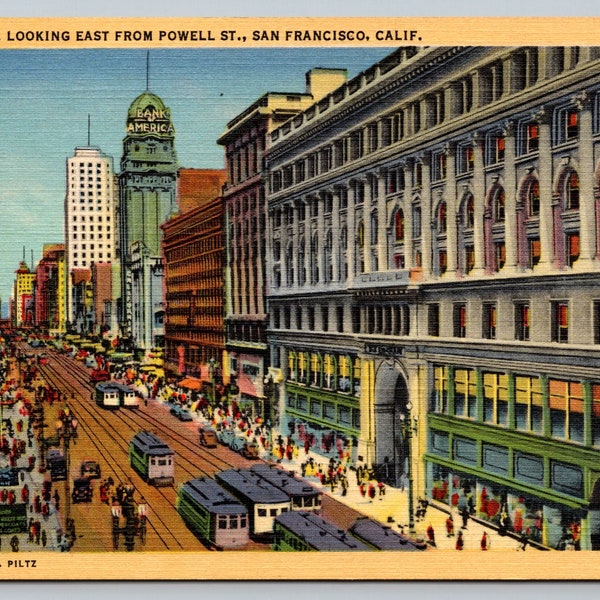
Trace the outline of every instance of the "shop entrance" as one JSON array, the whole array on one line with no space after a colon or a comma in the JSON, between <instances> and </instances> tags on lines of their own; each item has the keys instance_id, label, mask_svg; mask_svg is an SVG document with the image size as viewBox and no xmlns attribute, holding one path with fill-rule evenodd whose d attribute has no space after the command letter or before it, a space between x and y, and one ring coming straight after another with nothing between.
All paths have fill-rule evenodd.
<instances>
[{"instance_id":1,"label":"shop entrance","mask_svg":"<svg viewBox=\"0 0 600 600\"><path fill-rule=\"evenodd\" d=\"M377 478L394 487L401 487L407 483L407 464L408 450L407 441L402 434L402 422L401 415L406 415L409 396L406 376L395 367L383 362L378 369L376 378L374 406L374 418L375 464L373 465Z\"/></svg>"}]
</instances>

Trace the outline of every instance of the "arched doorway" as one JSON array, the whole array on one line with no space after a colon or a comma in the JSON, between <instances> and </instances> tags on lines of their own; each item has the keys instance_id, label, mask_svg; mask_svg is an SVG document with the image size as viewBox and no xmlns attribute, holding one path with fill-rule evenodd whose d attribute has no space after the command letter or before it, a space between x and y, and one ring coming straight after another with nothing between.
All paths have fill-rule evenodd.
<instances>
[{"instance_id":1,"label":"arched doorway","mask_svg":"<svg viewBox=\"0 0 600 600\"><path fill-rule=\"evenodd\" d=\"M373 466L377 478L394 487L400 487L407 473L408 441L402 434L402 416L407 414L407 406L409 402L407 379L402 365L398 363L391 365L384 361L379 366L376 377L374 407L374 434L375 460Z\"/></svg>"}]
</instances>

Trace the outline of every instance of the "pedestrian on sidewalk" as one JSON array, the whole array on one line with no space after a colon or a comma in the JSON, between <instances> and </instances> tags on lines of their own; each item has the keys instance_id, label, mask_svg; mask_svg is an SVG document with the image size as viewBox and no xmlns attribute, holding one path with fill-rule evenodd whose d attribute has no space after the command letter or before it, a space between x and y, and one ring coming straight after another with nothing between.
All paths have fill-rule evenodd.
<instances>
[{"instance_id":1,"label":"pedestrian on sidewalk","mask_svg":"<svg viewBox=\"0 0 600 600\"><path fill-rule=\"evenodd\" d=\"M42 529L41 538L42 546L45 548L47 544L47 536L45 528L43 531Z\"/></svg>"},{"instance_id":2,"label":"pedestrian on sidewalk","mask_svg":"<svg viewBox=\"0 0 600 600\"><path fill-rule=\"evenodd\" d=\"M462 531L459 531L456 542L455 549L458 550L462 551L464 547L464 543Z\"/></svg>"},{"instance_id":3,"label":"pedestrian on sidewalk","mask_svg":"<svg viewBox=\"0 0 600 600\"><path fill-rule=\"evenodd\" d=\"M454 524L452 515L451 516L450 514L446 520L446 525L447 537L453 537L454 535Z\"/></svg>"},{"instance_id":4,"label":"pedestrian on sidewalk","mask_svg":"<svg viewBox=\"0 0 600 600\"><path fill-rule=\"evenodd\" d=\"M58 491L59 490L55 488L54 495L54 501L56 512L60 511L59 510L60 500L60 496Z\"/></svg>"},{"instance_id":5,"label":"pedestrian on sidewalk","mask_svg":"<svg viewBox=\"0 0 600 600\"><path fill-rule=\"evenodd\" d=\"M481 540L480 544L481 548L482 551L486 551L489 549L490 545L488 535L486 531L484 531Z\"/></svg>"},{"instance_id":6,"label":"pedestrian on sidewalk","mask_svg":"<svg viewBox=\"0 0 600 600\"><path fill-rule=\"evenodd\" d=\"M379 495L380 497L385 495L386 489L385 484L381 481L380 480L377 484L378 489L379 491Z\"/></svg>"},{"instance_id":7,"label":"pedestrian on sidewalk","mask_svg":"<svg viewBox=\"0 0 600 600\"><path fill-rule=\"evenodd\" d=\"M426 531L427 538L427 542L432 546L434 547L436 546L434 529L432 525L430 524L429 524Z\"/></svg>"},{"instance_id":8,"label":"pedestrian on sidewalk","mask_svg":"<svg viewBox=\"0 0 600 600\"><path fill-rule=\"evenodd\" d=\"M359 485L359 490L362 497L365 498L366 496L366 488L364 482L361 482Z\"/></svg>"},{"instance_id":9,"label":"pedestrian on sidewalk","mask_svg":"<svg viewBox=\"0 0 600 600\"><path fill-rule=\"evenodd\" d=\"M369 496L371 503L375 497L376 493L375 487L371 482L368 487L368 496Z\"/></svg>"}]
</instances>

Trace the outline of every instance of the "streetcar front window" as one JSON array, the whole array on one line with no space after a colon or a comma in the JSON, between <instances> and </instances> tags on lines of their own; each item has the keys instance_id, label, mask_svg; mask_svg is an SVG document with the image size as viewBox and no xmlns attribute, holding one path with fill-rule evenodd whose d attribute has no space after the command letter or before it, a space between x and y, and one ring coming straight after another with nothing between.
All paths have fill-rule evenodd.
<instances>
[{"instance_id":1,"label":"streetcar front window","mask_svg":"<svg viewBox=\"0 0 600 600\"><path fill-rule=\"evenodd\" d=\"M267 515L267 510L263 508L259 508L258 510L257 508L257 513L258 517L266 517Z\"/></svg>"},{"instance_id":2,"label":"streetcar front window","mask_svg":"<svg viewBox=\"0 0 600 600\"><path fill-rule=\"evenodd\" d=\"M230 519L230 529L238 529L238 517L236 516L231 516Z\"/></svg>"},{"instance_id":3,"label":"streetcar front window","mask_svg":"<svg viewBox=\"0 0 600 600\"><path fill-rule=\"evenodd\" d=\"M270 516L274 517L277 516L278 512L277 509L270 509Z\"/></svg>"},{"instance_id":4,"label":"streetcar front window","mask_svg":"<svg viewBox=\"0 0 600 600\"><path fill-rule=\"evenodd\" d=\"M221 529L226 529L227 527L227 516L219 516L218 521L218 528Z\"/></svg>"},{"instance_id":5,"label":"streetcar front window","mask_svg":"<svg viewBox=\"0 0 600 600\"><path fill-rule=\"evenodd\" d=\"M240 527L241 529L245 529L247 526L247 517L244 515L240 517Z\"/></svg>"}]
</instances>

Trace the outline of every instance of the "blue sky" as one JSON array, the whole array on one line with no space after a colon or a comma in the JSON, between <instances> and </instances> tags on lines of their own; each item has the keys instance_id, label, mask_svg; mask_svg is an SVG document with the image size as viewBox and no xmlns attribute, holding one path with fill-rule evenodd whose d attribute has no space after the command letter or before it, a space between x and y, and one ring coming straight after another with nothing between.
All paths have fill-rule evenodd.
<instances>
[{"instance_id":1,"label":"blue sky","mask_svg":"<svg viewBox=\"0 0 600 600\"><path fill-rule=\"evenodd\" d=\"M65 162L77 146L87 145L88 113L91 118L91 143L114 158L115 170L119 170L127 111L130 104L146 87L146 50L6 50L0 51L0 192L0 295L3 305L10 299L16 269L26 247L25 259L31 269L31 249L35 264L40 259L43 244L63 241L63 207L65 188ZM347 68L352 77L389 53L393 49L316 49L199 50L150 50L150 91L159 95L170 109L176 130L176 150L181 167L220 168L224 166L223 149L215 142L230 120L266 91L304 92L306 71L316 66Z\"/></svg>"}]
</instances>

